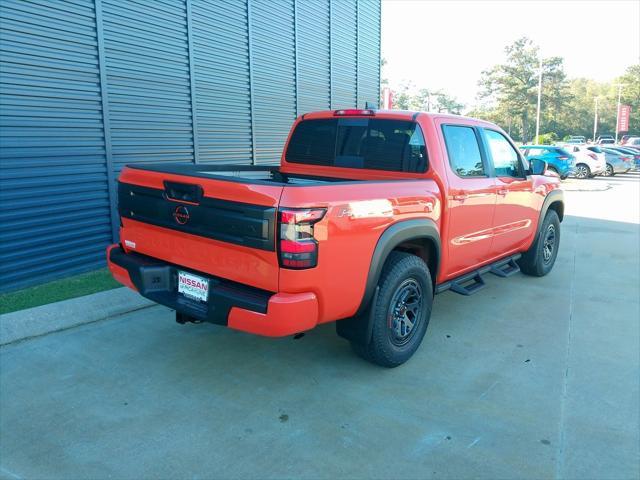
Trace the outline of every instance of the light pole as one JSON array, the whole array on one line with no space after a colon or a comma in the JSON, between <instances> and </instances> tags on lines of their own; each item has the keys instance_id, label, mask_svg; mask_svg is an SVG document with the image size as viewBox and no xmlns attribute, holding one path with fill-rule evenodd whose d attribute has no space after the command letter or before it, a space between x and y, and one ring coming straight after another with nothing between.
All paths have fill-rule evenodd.
<instances>
[{"instance_id":1,"label":"light pole","mask_svg":"<svg viewBox=\"0 0 640 480\"><path fill-rule=\"evenodd\" d=\"M540 58L539 70L538 81L538 90L537 105L536 128L536 133L535 142L539 142L539 136L540 118L541 102L542 80L542 70L543 66L542 59L542 55Z\"/></svg>"},{"instance_id":2,"label":"light pole","mask_svg":"<svg viewBox=\"0 0 640 480\"><path fill-rule=\"evenodd\" d=\"M594 144L596 140L597 127L598 115L598 97L595 97L595 105L594 122L593 139Z\"/></svg>"},{"instance_id":3,"label":"light pole","mask_svg":"<svg viewBox=\"0 0 640 480\"><path fill-rule=\"evenodd\" d=\"M617 84L618 88L617 112L616 119L615 141L616 145L618 143L619 123L620 110L621 102L621 94L622 88L625 84Z\"/></svg>"}]
</instances>

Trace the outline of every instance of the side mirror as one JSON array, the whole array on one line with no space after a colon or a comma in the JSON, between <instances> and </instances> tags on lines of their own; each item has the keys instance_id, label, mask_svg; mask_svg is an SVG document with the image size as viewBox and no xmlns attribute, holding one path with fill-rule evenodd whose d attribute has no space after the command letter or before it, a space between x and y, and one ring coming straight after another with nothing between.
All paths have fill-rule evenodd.
<instances>
[{"instance_id":1,"label":"side mirror","mask_svg":"<svg viewBox=\"0 0 640 480\"><path fill-rule=\"evenodd\" d=\"M547 169L548 164L544 161L539 159L531 159L530 164L531 175L544 175Z\"/></svg>"}]
</instances>

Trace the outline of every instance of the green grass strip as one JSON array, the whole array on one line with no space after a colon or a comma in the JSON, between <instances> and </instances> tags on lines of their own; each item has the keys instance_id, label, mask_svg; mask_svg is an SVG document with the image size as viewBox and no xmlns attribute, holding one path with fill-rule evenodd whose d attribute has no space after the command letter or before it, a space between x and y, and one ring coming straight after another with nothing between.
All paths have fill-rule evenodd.
<instances>
[{"instance_id":1,"label":"green grass strip","mask_svg":"<svg viewBox=\"0 0 640 480\"><path fill-rule=\"evenodd\" d=\"M8 293L0 294L0 314L3 314L34 307L116 288L123 286L114 280L107 268L105 268L39 285Z\"/></svg>"}]
</instances>

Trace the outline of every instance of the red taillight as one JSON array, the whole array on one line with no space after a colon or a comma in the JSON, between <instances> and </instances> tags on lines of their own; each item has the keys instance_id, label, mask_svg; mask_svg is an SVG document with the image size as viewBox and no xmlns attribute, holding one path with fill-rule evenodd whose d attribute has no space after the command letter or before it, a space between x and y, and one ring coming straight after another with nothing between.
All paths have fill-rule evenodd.
<instances>
[{"instance_id":1,"label":"red taillight","mask_svg":"<svg viewBox=\"0 0 640 480\"><path fill-rule=\"evenodd\" d=\"M326 212L326 209L313 208L311 209L279 209L279 220L280 236L279 243L280 265L285 268L296 269L314 268L317 264L318 252L318 244L314 237L314 229L313 225L322 219Z\"/></svg>"},{"instance_id":2,"label":"red taillight","mask_svg":"<svg viewBox=\"0 0 640 480\"><path fill-rule=\"evenodd\" d=\"M340 110L336 110L334 113L335 116L375 116L375 111L371 109L342 109Z\"/></svg>"},{"instance_id":3,"label":"red taillight","mask_svg":"<svg viewBox=\"0 0 640 480\"><path fill-rule=\"evenodd\" d=\"M594 153L588 153L586 154L592 158L592 159L597 160L597 155Z\"/></svg>"}]
</instances>

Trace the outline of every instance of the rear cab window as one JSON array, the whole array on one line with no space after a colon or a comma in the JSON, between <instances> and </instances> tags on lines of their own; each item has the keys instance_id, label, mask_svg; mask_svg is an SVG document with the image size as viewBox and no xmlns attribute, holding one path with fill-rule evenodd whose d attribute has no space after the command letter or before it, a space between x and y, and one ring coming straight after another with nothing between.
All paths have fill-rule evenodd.
<instances>
[{"instance_id":1,"label":"rear cab window","mask_svg":"<svg viewBox=\"0 0 640 480\"><path fill-rule=\"evenodd\" d=\"M286 162L293 163L336 167L418 173L425 173L428 167L428 160L424 137L419 125L413 121L367 118L335 118L333 119L320 119L304 120L297 125L291 136L285 155Z\"/></svg>"}]
</instances>

